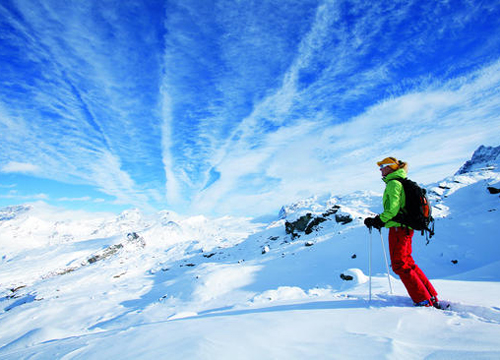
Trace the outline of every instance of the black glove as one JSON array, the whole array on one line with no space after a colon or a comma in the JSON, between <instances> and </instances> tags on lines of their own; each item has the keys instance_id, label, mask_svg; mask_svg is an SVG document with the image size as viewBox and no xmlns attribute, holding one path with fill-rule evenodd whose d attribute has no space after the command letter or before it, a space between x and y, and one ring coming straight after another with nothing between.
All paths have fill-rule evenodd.
<instances>
[{"instance_id":1,"label":"black glove","mask_svg":"<svg viewBox=\"0 0 500 360\"><path fill-rule=\"evenodd\" d=\"M379 231L385 225L384 222L382 222L378 214L377 216L373 217L369 217L364 220L364 223L369 229L374 228L378 229Z\"/></svg>"}]
</instances>

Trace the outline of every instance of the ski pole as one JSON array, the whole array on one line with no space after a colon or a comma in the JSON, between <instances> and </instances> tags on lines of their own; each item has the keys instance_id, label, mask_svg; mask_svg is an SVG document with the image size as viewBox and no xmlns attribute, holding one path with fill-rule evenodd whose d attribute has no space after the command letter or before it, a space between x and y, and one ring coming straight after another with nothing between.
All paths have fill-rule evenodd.
<instances>
[{"instance_id":1,"label":"ski pole","mask_svg":"<svg viewBox=\"0 0 500 360\"><path fill-rule=\"evenodd\" d=\"M392 286L390 278L390 275L388 261L386 252L385 247L384 241L382 235L381 230L379 230L380 234L381 241L384 254L385 262L387 271L388 283L389 281L390 294L393 294Z\"/></svg>"},{"instance_id":2,"label":"ski pole","mask_svg":"<svg viewBox=\"0 0 500 360\"><path fill-rule=\"evenodd\" d=\"M372 276L371 271L372 265L371 267L372 249L372 230L370 227L369 232L370 232L369 251L369 300L371 303L372 291Z\"/></svg>"}]
</instances>

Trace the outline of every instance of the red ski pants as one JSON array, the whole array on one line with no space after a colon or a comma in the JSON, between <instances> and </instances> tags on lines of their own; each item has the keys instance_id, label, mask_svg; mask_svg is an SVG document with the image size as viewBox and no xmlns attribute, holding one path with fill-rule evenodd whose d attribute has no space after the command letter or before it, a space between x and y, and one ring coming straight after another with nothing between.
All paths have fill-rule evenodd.
<instances>
[{"instance_id":1,"label":"red ski pants","mask_svg":"<svg viewBox=\"0 0 500 360\"><path fill-rule=\"evenodd\" d=\"M412 239L414 231L406 228L398 227L393 227L389 229L389 246L392 270L398 275L405 286L411 299L416 303L429 299L434 296L437 297L437 292L421 269L416 264L412 256Z\"/></svg>"}]
</instances>

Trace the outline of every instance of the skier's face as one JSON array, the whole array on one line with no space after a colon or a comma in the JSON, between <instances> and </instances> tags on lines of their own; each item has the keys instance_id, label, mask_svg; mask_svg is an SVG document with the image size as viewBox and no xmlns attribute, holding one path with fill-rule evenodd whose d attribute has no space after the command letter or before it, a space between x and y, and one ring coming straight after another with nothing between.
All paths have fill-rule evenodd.
<instances>
[{"instance_id":1,"label":"skier's face","mask_svg":"<svg viewBox=\"0 0 500 360\"><path fill-rule=\"evenodd\" d=\"M394 170L388 166L387 166L380 168L380 169L382 176L383 177L384 177L391 173L395 171L396 170Z\"/></svg>"}]
</instances>

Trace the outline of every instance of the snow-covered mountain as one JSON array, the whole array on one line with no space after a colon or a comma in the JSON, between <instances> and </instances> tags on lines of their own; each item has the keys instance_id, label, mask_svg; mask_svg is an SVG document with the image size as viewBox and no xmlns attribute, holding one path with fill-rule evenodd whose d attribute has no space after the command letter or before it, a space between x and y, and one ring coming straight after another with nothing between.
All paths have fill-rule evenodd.
<instances>
[{"instance_id":1,"label":"snow-covered mountain","mask_svg":"<svg viewBox=\"0 0 500 360\"><path fill-rule=\"evenodd\" d=\"M202 216L184 217L168 211L146 216L138 210L129 210L119 215L64 212L41 203L10 207L0 210L0 359L99 359L103 358L152 359L303 359L390 358L399 359L500 358L500 246L497 227L500 219L500 148L480 147L456 174L437 183L427 185L436 221L436 234L427 245L424 236L414 235L414 257L432 280L442 298L451 302L452 311L441 311L431 308L414 308L398 278L390 276L394 293L390 292L381 238L378 232L370 234L363 225L364 218L381 210L381 193L359 192L344 196L318 196L285 206L270 223L247 218L226 217L213 219ZM369 242L372 246L373 298L368 300Z\"/></svg>"},{"instance_id":2,"label":"snow-covered mountain","mask_svg":"<svg viewBox=\"0 0 500 360\"><path fill-rule=\"evenodd\" d=\"M473 154L472 158L463 165L455 175L458 175L480 170L497 169L500 167L500 147L492 147L480 146Z\"/></svg>"}]
</instances>

